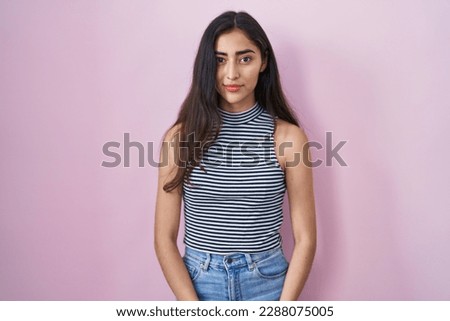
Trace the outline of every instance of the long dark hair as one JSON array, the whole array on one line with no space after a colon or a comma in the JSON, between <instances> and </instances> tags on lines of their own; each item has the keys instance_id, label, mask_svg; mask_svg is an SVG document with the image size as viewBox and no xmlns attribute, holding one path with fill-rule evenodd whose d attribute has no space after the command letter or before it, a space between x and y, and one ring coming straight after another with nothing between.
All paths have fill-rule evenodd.
<instances>
[{"instance_id":1,"label":"long dark hair","mask_svg":"<svg viewBox=\"0 0 450 321\"><path fill-rule=\"evenodd\" d=\"M177 119L172 128L178 125L175 139L177 155L174 160L178 166L177 171L173 179L165 184L163 188L166 192L170 191L180 186L184 179L188 179L190 174L195 166L199 165L202 155L214 141L217 137L222 123L219 111L219 96L215 86L216 66L216 57L214 49L216 40L220 35L235 28L242 30L259 48L263 60L267 58L267 66L264 71L259 74L259 78L255 90L255 99L273 116L299 126L298 120L289 105L282 91L277 64L273 50L268 38L264 31L257 21L246 12L227 11L215 18L207 27L201 39L194 65L192 82L189 92L182 105Z\"/></svg>"}]
</instances>

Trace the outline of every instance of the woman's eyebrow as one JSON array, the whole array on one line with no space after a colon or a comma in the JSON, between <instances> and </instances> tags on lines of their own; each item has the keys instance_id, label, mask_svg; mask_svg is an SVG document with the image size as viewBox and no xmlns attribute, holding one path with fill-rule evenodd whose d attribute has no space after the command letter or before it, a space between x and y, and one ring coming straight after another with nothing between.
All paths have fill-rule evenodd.
<instances>
[{"instance_id":1,"label":"woman's eyebrow","mask_svg":"<svg viewBox=\"0 0 450 321\"><path fill-rule=\"evenodd\" d=\"M236 55L240 55L251 52L254 53L256 52L250 49L244 49L246 50L236 51L235 53ZM228 56L228 54L224 52L216 51L215 50L215 54L221 55Z\"/></svg>"}]
</instances>

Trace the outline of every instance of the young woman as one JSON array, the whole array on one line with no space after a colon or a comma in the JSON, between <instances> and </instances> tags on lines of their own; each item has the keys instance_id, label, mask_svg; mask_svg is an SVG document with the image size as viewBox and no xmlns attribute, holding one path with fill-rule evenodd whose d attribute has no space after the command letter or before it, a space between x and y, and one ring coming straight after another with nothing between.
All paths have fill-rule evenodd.
<instances>
[{"instance_id":1,"label":"young woman","mask_svg":"<svg viewBox=\"0 0 450 321\"><path fill-rule=\"evenodd\" d=\"M178 300L296 300L303 289L313 262L316 245L316 229L312 174L306 135L299 125L282 92L275 56L267 36L256 20L246 13L228 11L215 18L204 32L195 61L192 84L188 95L181 107L177 121L166 133L161 152L155 220L155 251L167 281ZM282 202L287 189L292 229L295 243L290 264L286 261L281 245ZM177 243L182 204L185 218L185 255L181 256Z\"/></svg>"}]
</instances>

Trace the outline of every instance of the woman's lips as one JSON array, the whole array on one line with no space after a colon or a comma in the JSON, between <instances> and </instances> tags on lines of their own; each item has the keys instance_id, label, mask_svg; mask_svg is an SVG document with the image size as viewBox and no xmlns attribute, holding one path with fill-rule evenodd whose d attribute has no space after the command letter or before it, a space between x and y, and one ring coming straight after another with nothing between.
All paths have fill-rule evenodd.
<instances>
[{"instance_id":1,"label":"woman's lips","mask_svg":"<svg viewBox=\"0 0 450 321\"><path fill-rule=\"evenodd\" d=\"M225 85L225 89L230 92L236 92L240 90L241 86L242 85Z\"/></svg>"}]
</instances>

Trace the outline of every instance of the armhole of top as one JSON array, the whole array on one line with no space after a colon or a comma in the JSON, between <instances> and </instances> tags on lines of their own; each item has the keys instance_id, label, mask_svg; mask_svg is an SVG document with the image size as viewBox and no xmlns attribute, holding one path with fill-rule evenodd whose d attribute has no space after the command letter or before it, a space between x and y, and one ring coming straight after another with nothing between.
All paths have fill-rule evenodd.
<instances>
[{"instance_id":1,"label":"armhole of top","mask_svg":"<svg viewBox=\"0 0 450 321\"><path fill-rule=\"evenodd\" d=\"M273 151L275 159L276 164L283 174L284 176L285 174L285 170L281 164L278 158L277 147L276 139L275 138L275 134L277 127L277 122L278 116L274 116L273 119L273 130L271 135L272 137L273 147Z\"/></svg>"},{"instance_id":2,"label":"armhole of top","mask_svg":"<svg viewBox=\"0 0 450 321\"><path fill-rule=\"evenodd\" d=\"M273 119L273 124L272 137L275 138L275 134L277 127L277 122L278 116L274 116Z\"/></svg>"}]
</instances>

